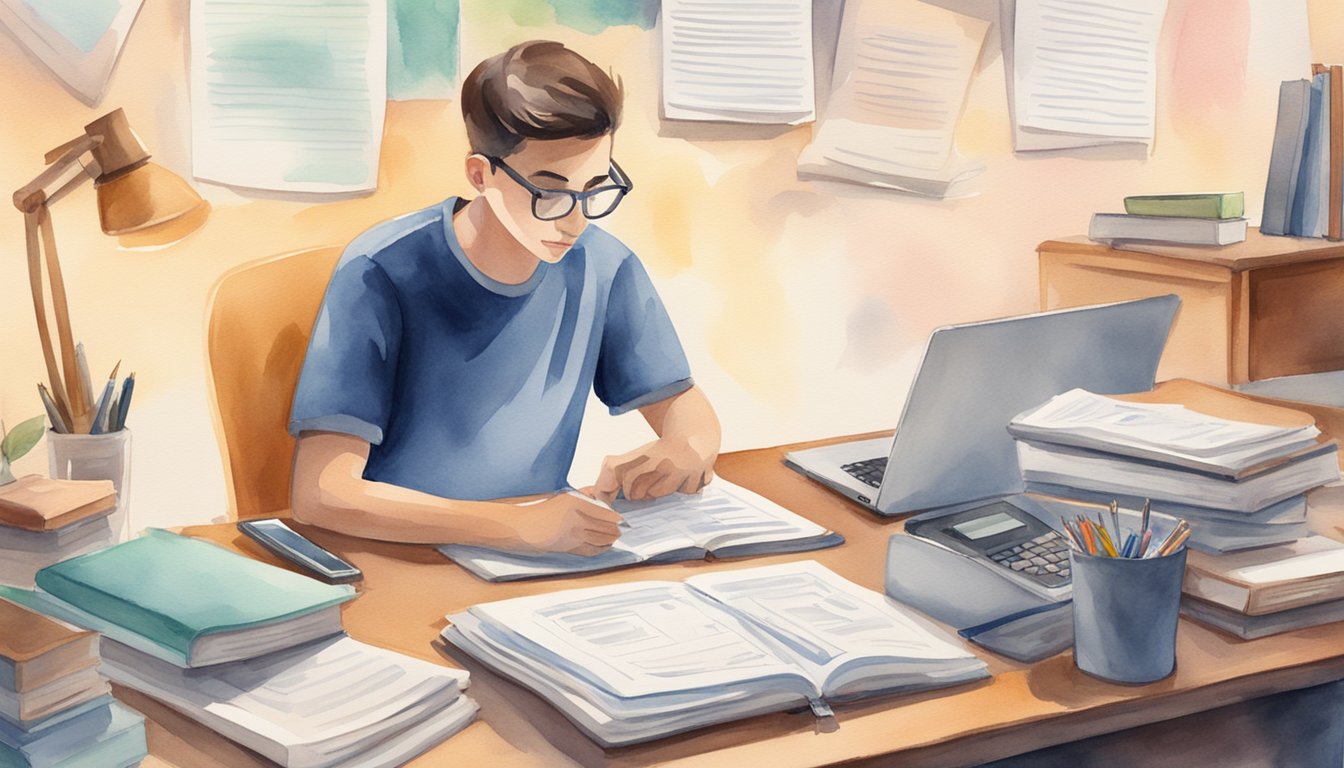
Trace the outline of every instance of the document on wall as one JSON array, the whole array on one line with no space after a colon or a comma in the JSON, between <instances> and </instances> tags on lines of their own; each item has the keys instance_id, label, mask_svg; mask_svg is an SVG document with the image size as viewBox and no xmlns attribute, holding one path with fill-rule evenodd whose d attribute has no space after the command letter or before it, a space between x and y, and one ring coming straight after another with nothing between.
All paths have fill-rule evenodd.
<instances>
[{"instance_id":1,"label":"document on wall","mask_svg":"<svg viewBox=\"0 0 1344 768\"><path fill-rule=\"evenodd\" d=\"M958 194L957 185L983 172L983 165L963 160L954 153L954 137L976 62L988 28L988 22L915 1L851 0L845 5L831 98L813 140L799 158L799 177L837 179L938 197Z\"/></svg>"},{"instance_id":2,"label":"document on wall","mask_svg":"<svg viewBox=\"0 0 1344 768\"><path fill-rule=\"evenodd\" d=\"M1005 63L1010 66L1010 99L1014 115L1014 145L1017 150L1044 150L1121 143L1151 144L1155 130L1156 94L1156 51L1168 0L1017 0L1011 13L1012 45L1005 45Z\"/></svg>"},{"instance_id":3,"label":"document on wall","mask_svg":"<svg viewBox=\"0 0 1344 768\"><path fill-rule=\"evenodd\" d=\"M662 29L663 110L667 119L774 124L797 124L815 119L811 0L773 0L769 2L733 0L663 0L660 24Z\"/></svg>"},{"instance_id":4,"label":"document on wall","mask_svg":"<svg viewBox=\"0 0 1344 768\"><path fill-rule=\"evenodd\" d=\"M191 85L194 176L202 180L249 188L302 193L350 193L375 189L387 89L387 0L191 0Z\"/></svg>"},{"instance_id":5,"label":"document on wall","mask_svg":"<svg viewBox=\"0 0 1344 768\"><path fill-rule=\"evenodd\" d=\"M32 55L60 79L68 89L89 105L97 105L101 100L130 29L142 5L142 0L0 0L0 24Z\"/></svg>"}]
</instances>

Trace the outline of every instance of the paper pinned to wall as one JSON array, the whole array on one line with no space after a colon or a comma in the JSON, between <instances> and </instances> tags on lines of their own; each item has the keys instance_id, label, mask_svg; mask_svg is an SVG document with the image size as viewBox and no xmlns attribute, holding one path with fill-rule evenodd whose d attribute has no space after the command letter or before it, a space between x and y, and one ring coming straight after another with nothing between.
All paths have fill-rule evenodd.
<instances>
[{"instance_id":1,"label":"paper pinned to wall","mask_svg":"<svg viewBox=\"0 0 1344 768\"><path fill-rule=\"evenodd\" d=\"M91 107L101 101L128 33L142 5L142 0L0 0L0 24L34 57L50 70L78 97Z\"/></svg>"},{"instance_id":2,"label":"paper pinned to wall","mask_svg":"<svg viewBox=\"0 0 1344 768\"><path fill-rule=\"evenodd\" d=\"M388 0L388 98L393 100L456 98L460 49L460 0Z\"/></svg>"},{"instance_id":3,"label":"paper pinned to wall","mask_svg":"<svg viewBox=\"0 0 1344 768\"><path fill-rule=\"evenodd\" d=\"M191 9L193 172L198 179L249 188L302 193L350 193L376 189L387 86L387 0L193 0Z\"/></svg>"},{"instance_id":4,"label":"paper pinned to wall","mask_svg":"<svg viewBox=\"0 0 1344 768\"><path fill-rule=\"evenodd\" d=\"M958 158L954 149L954 137L973 71L989 26L988 22L915 1L851 0L847 3L839 41L832 94L813 141L799 157L799 174L805 178L834 178L937 197L959 194L959 185L983 171L983 165Z\"/></svg>"},{"instance_id":5,"label":"paper pinned to wall","mask_svg":"<svg viewBox=\"0 0 1344 768\"><path fill-rule=\"evenodd\" d=\"M668 119L777 124L797 124L815 119L815 98L812 44L812 0L664 0L662 8L662 66L664 114Z\"/></svg>"},{"instance_id":6,"label":"paper pinned to wall","mask_svg":"<svg viewBox=\"0 0 1344 768\"><path fill-rule=\"evenodd\" d=\"M1124 143L1151 144L1155 134L1157 47L1168 0L1016 0L1014 10L1004 12L1012 18L1012 46L1004 49L1011 74L1011 100L1014 116L1014 145L1017 150L1042 150Z\"/></svg>"}]
</instances>

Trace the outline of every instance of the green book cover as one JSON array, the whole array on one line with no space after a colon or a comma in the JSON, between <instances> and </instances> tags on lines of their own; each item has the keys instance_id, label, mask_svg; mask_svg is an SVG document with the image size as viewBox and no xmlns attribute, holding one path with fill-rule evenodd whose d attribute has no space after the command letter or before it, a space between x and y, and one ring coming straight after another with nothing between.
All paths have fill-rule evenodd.
<instances>
[{"instance_id":1,"label":"green book cover","mask_svg":"<svg viewBox=\"0 0 1344 768\"><path fill-rule=\"evenodd\" d=\"M354 598L354 589L347 585L331 585L231 552L215 544L153 529L144 536L103 550L64 561L38 571L35 581L41 590L94 616L124 628L189 658L192 643L200 636L218 632L243 629L302 616Z\"/></svg>"},{"instance_id":2,"label":"green book cover","mask_svg":"<svg viewBox=\"0 0 1344 768\"><path fill-rule=\"evenodd\" d=\"M1227 193L1213 193L1129 196L1124 199L1126 212L1133 215L1219 219L1239 218L1244 215L1244 195L1241 191Z\"/></svg>"}]
</instances>

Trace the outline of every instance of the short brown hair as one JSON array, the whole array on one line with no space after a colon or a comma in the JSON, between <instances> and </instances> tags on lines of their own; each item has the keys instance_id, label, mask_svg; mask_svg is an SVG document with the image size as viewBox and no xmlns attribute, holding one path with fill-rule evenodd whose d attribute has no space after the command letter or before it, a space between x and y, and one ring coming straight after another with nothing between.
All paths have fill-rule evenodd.
<instances>
[{"instance_id":1,"label":"short brown hair","mask_svg":"<svg viewBox=\"0 0 1344 768\"><path fill-rule=\"evenodd\" d=\"M525 139L595 138L613 132L619 124L623 94L621 85L587 59L556 41L528 41L483 61L470 73L463 83L461 106L472 151L489 156L503 157L513 153Z\"/></svg>"}]
</instances>

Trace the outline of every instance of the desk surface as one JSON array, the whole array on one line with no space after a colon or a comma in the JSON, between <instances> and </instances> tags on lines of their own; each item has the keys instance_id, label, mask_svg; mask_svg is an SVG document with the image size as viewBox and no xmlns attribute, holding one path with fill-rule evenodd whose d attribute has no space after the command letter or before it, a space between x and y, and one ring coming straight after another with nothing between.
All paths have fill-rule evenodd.
<instances>
[{"instance_id":1,"label":"desk surface","mask_svg":"<svg viewBox=\"0 0 1344 768\"><path fill-rule=\"evenodd\" d=\"M1262 235L1256 227L1248 227L1246 241L1219 247L1179 245L1154 242L1127 241L1115 247L1080 236L1067 237L1044 242L1037 249L1043 252L1103 255L1118 253L1156 256L1221 266L1234 272L1280 265L1344 258L1344 245L1326 239Z\"/></svg>"},{"instance_id":2,"label":"desk surface","mask_svg":"<svg viewBox=\"0 0 1344 768\"><path fill-rule=\"evenodd\" d=\"M972 646L989 664L992 680L936 691L837 707L838 732L815 733L813 717L804 713L761 716L639 746L604 752L539 697L485 670L437 641L446 614L481 602L565 588L646 579L681 579L703 569L736 569L810 556L863 586L881 591L887 538L904 527L899 520L883 520L782 466L783 453L800 446L784 446L722 455L717 466L721 476L756 491L847 537L844 546L807 554L640 567L580 577L492 585L477 579L427 547L370 542L307 528L312 538L355 563L366 575L359 598L345 607L344 624L353 637L413 656L472 670L471 694L482 706L477 722L410 765L558 766L639 766L668 763L689 766L880 764L899 754L902 766L937 766L974 764L1072 740L1198 712L1225 704L1344 678L1344 644L1339 623L1247 642L1182 619L1177 636L1177 671L1170 678L1144 687L1107 684L1079 673L1068 652L1034 665L1018 664ZM261 766L269 763L144 696L118 688L118 695L149 716L151 757L146 766ZM1344 520L1344 488L1320 489L1312 499L1313 528L1328 532ZM185 533L213 540L257 558L280 563L228 525L190 527Z\"/></svg>"}]
</instances>

